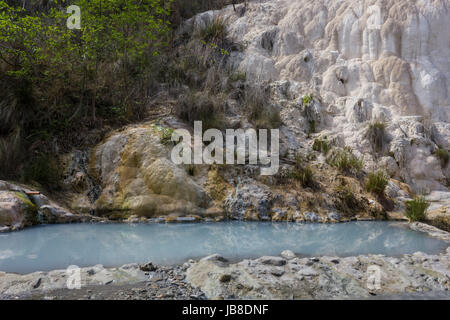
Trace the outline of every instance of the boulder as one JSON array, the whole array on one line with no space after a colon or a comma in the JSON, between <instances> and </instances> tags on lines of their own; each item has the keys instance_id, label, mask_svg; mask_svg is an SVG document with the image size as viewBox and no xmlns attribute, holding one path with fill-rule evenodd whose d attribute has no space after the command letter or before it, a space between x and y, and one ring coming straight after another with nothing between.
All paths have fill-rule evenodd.
<instances>
[{"instance_id":1,"label":"boulder","mask_svg":"<svg viewBox=\"0 0 450 320\"><path fill-rule=\"evenodd\" d=\"M162 143L159 132L159 127L150 123L127 128L112 134L92 151L90 159L90 169L89 174L94 177L100 182L102 190L94 206L96 214L113 218L121 218L133 215L149 217L169 215L173 213L185 215L203 215L209 206L210 198L200 185L188 175L184 167L176 165L170 160L170 151L167 146Z\"/></svg>"},{"instance_id":2,"label":"boulder","mask_svg":"<svg viewBox=\"0 0 450 320\"><path fill-rule=\"evenodd\" d=\"M32 203L28 196L24 192L16 191L0 191L0 226L7 226L20 229L26 226L34 225L34 224L38 223L38 214L36 205Z\"/></svg>"},{"instance_id":3,"label":"boulder","mask_svg":"<svg viewBox=\"0 0 450 320\"><path fill-rule=\"evenodd\" d=\"M285 259L290 260L295 258L297 256L290 250L285 250L281 252L281 256Z\"/></svg>"}]
</instances>

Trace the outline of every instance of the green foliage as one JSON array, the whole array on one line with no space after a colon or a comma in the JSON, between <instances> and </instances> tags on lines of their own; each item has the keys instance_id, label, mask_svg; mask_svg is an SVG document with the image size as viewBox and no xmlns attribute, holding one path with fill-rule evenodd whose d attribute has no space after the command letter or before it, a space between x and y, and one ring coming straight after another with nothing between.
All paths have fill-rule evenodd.
<instances>
[{"instance_id":1,"label":"green foliage","mask_svg":"<svg viewBox=\"0 0 450 320\"><path fill-rule=\"evenodd\" d=\"M69 42L71 34L67 29L57 25L56 21L65 17L58 11L52 10L50 14L41 14L36 16L30 15L22 8L9 6L5 1L0 1L0 46L1 48L0 59L10 67L7 74L20 79L32 79L38 76L41 78L51 76L56 69L63 66L64 52L70 50ZM45 65L46 70L38 70ZM36 71L43 71L37 76Z\"/></svg>"},{"instance_id":2,"label":"green foliage","mask_svg":"<svg viewBox=\"0 0 450 320\"><path fill-rule=\"evenodd\" d=\"M156 128L156 129L159 134L161 143L164 145L168 145L172 143L172 140L171 140L174 130L173 128L163 127L158 125L154 127Z\"/></svg>"},{"instance_id":3,"label":"green foliage","mask_svg":"<svg viewBox=\"0 0 450 320\"><path fill-rule=\"evenodd\" d=\"M58 182L60 179L60 175L61 173L56 160L52 157L48 155L44 154L39 154L31 160L25 170L24 178L25 182L36 182L49 189L55 189L59 188Z\"/></svg>"},{"instance_id":4,"label":"green foliage","mask_svg":"<svg viewBox=\"0 0 450 320\"><path fill-rule=\"evenodd\" d=\"M314 141L313 145L312 147L314 151L317 151L322 153L326 155L329 151L331 149L331 145L330 142L327 141L326 138L322 139L320 138L316 138Z\"/></svg>"},{"instance_id":5,"label":"green foliage","mask_svg":"<svg viewBox=\"0 0 450 320\"><path fill-rule=\"evenodd\" d=\"M66 8L68 4L64 1L46 0L44 4L28 3L22 9L22 1L18 2L0 0L0 85L2 89L0 93L0 135L7 135L18 126L23 138L21 143L38 146L39 151L48 152L50 140L57 139L59 147L70 149L74 141L79 141L81 130L96 127L100 124L123 123L142 116L148 90L153 82L159 54L166 46L170 30L168 19L171 1L157 0L74 0L69 2L81 8L81 30L69 30L66 25L67 17ZM7 122L8 130L4 130L3 123ZM41 132L46 133L43 141ZM92 120L86 121L89 114Z\"/></svg>"},{"instance_id":6,"label":"green foliage","mask_svg":"<svg viewBox=\"0 0 450 320\"><path fill-rule=\"evenodd\" d=\"M366 187L367 191L371 192L379 196L385 195L384 194L385 189L388 184L389 179L387 175L384 171L380 170L376 172L369 173L368 178L366 182Z\"/></svg>"},{"instance_id":7,"label":"green foliage","mask_svg":"<svg viewBox=\"0 0 450 320\"><path fill-rule=\"evenodd\" d=\"M311 94L308 95L308 94L304 96L303 96L302 100L304 105L306 106L310 105L310 104L313 100L313 95Z\"/></svg>"},{"instance_id":8,"label":"green foliage","mask_svg":"<svg viewBox=\"0 0 450 320\"><path fill-rule=\"evenodd\" d=\"M417 197L412 200L411 200L405 202L406 210L405 215L412 221L421 221L425 219L426 215L426 211L429 207L429 203L423 198L425 197Z\"/></svg>"},{"instance_id":9,"label":"green foliage","mask_svg":"<svg viewBox=\"0 0 450 320\"><path fill-rule=\"evenodd\" d=\"M371 143L374 151L376 153L378 153L382 151L384 147L386 132L385 134L386 125L385 123L377 121L378 122L371 123L368 128L367 135L367 136Z\"/></svg>"},{"instance_id":10,"label":"green foliage","mask_svg":"<svg viewBox=\"0 0 450 320\"><path fill-rule=\"evenodd\" d=\"M343 173L350 174L354 174L359 173L362 169L363 165L362 160L355 156L352 151L348 148L344 148L343 150L335 152L327 159L328 163L336 168Z\"/></svg>"},{"instance_id":11,"label":"green foliage","mask_svg":"<svg viewBox=\"0 0 450 320\"><path fill-rule=\"evenodd\" d=\"M440 160L441 166L442 168L446 168L449 162L449 153L446 149L439 147L435 152L435 156Z\"/></svg>"}]
</instances>

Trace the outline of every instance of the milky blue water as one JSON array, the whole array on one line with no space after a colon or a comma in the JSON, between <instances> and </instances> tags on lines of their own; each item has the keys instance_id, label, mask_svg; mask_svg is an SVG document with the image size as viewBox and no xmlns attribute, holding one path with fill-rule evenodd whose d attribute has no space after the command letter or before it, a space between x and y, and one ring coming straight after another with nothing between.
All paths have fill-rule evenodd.
<instances>
[{"instance_id":1,"label":"milky blue water","mask_svg":"<svg viewBox=\"0 0 450 320\"><path fill-rule=\"evenodd\" d=\"M393 222L354 222L335 224L311 224L252 222L234 222L216 223L160 224L73 224L37 226L17 232L0 234L0 271L25 273L65 268L70 265L87 266L102 264L107 267L118 266L128 263L153 261L158 264L179 264L190 258L196 258L218 253L230 259L251 258L266 255L278 255L287 248L300 255L327 255L344 256L364 254L383 254L392 256L420 251L428 253L438 253L446 249L447 243L410 229Z\"/></svg>"}]
</instances>

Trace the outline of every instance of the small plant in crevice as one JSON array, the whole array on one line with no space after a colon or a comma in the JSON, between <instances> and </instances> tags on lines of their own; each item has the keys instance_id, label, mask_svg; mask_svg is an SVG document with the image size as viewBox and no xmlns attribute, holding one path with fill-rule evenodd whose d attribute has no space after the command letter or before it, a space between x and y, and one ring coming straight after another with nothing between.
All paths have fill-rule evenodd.
<instances>
[{"instance_id":1,"label":"small plant in crevice","mask_svg":"<svg viewBox=\"0 0 450 320\"><path fill-rule=\"evenodd\" d=\"M173 143L171 139L174 131L174 129L172 128L163 127L159 129L160 140L163 145L169 145Z\"/></svg>"},{"instance_id":2,"label":"small plant in crevice","mask_svg":"<svg viewBox=\"0 0 450 320\"><path fill-rule=\"evenodd\" d=\"M302 98L303 105L306 106L310 105L313 100L313 95L311 94L307 94L308 95L304 95Z\"/></svg>"},{"instance_id":3,"label":"small plant in crevice","mask_svg":"<svg viewBox=\"0 0 450 320\"><path fill-rule=\"evenodd\" d=\"M383 150L385 143L386 138L386 134L385 130L386 128L386 124L382 122L378 121L377 121L370 124L367 130L366 136L369 140L375 153L379 153Z\"/></svg>"},{"instance_id":4,"label":"small plant in crevice","mask_svg":"<svg viewBox=\"0 0 450 320\"><path fill-rule=\"evenodd\" d=\"M366 183L366 187L367 191L368 191L375 194L379 196L383 196L384 194L385 189L388 184L389 180L389 178L385 172L381 170L378 171L369 173Z\"/></svg>"},{"instance_id":5,"label":"small plant in crevice","mask_svg":"<svg viewBox=\"0 0 450 320\"><path fill-rule=\"evenodd\" d=\"M409 200L405 202L406 209L405 213L406 217L412 221L420 221L424 220L426 216L426 212L429 206L429 204L425 199L424 197L420 196L419 197L415 197L413 200Z\"/></svg>"},{"instance_id":6,"label":"small plant in crevice","mask_svg":"<svg viewBox=\"0 0 450 320\"><path fill-rule=\"evenodd\" d=\"M341 172L345 174L357 174L361 171L363 167L363 163L361 159L354 155L351 149L346 147L342 150L333 152L327 159L327 163L336 168Z\"/></svg>"},{"instance_id":7,"label":"small plant in crevice","mask_svg":"<svg viewBox=\"0 0 450 320\"><path fill-rule=\"evenodd\" d=\"M450 156L449 157L449 153L446 149L439 147L434 153L436 157L440 160L440 163L442 168L446 168L449 162Z\"/></svg>"}]
</instances>

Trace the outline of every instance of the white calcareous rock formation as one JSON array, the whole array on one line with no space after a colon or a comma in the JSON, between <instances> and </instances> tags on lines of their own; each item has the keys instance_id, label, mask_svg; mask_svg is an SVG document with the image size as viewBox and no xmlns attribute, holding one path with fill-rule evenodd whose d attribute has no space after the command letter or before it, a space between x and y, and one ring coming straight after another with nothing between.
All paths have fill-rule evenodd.
<instances>
[{"instance_id":1,"label":"white calcareous rock formation","mask_svg":"<svg viewBox=\"0 0 450 320\"><path fill-rule=\"evenodd\" d=\"M446 0L425 1L393 0L378 1L374 0L258 0L237 6L236 12L231 5L221 10L202 13L187 22L182 32L193 32L214 19L224 19L228 28L228 40L238 44L243 50L232 51L228 60L231 67L246 73L247 81L267 83L271 86L274 103L280 108L284 126L282 130L282 148L295 150L306 142L306 136L298 133L308 122L304 113L298 111L302 106L302 97L312 95L317 133L333 138L340 147L349 146L363 159L366 171L383 168L394 178L409 184L414 192L428 194L433 191L448 192L450 172L448 163L443 165L435 153L438 148L450 150L450 35L450 2ZM379 121L385 124L382 151L375 153L367 136L369 125Z\"/></svg>"}]
</instances>

